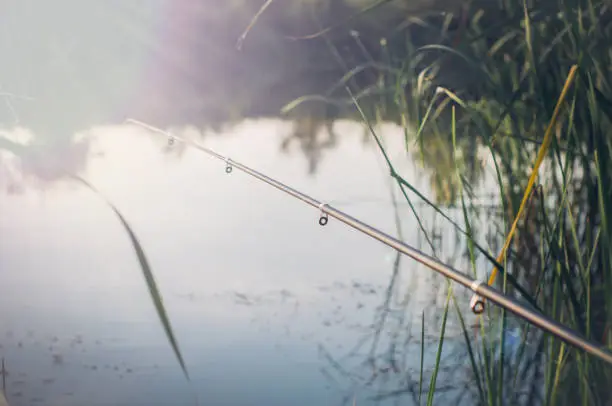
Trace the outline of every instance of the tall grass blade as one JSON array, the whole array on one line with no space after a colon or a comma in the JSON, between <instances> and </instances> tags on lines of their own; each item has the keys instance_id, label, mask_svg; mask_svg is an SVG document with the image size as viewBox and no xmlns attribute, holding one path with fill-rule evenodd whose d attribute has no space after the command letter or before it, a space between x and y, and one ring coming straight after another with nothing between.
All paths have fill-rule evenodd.
<instances>
[{"instance_id":1,"label":"tall grass blade","mask_svg":"<svg viewBox=\"0 0 612 406\"><path fill-rule=\"evenodd\" d=\"M236 49L241 50L244 42L248 34L252 29L256 23L259 18L272 3L275 0L267 0L258 11L252 18L250 22L244 31L238 39L236 43Z\"/></svg>"},{"instance_id":2,"label":"tall grass blade","mask_svg":"<svg viewBox=\"0 0 612 406\"><path fill-rule=\"evenodd\" d=\"M453 297L453 303L458 317L460 322L462 334L463 334L467 349L471 368L475 379L478 391L480 403L485 404L486 402L485 395L481 380L479 364L476 359L475 352L466 326L465 321L455 297Z\"/></svg>"},{"instance_id":3,"label":"tall grass blade","mask_svg":"<svg viewBox=\"0 0 612 406\"><path fill-rule=\"evenodd\" d=\"M448 292L445 304L441 329L437 353L433 371L428 392L427 406L432 406L435 393L437 379L440 368L441 357L442 353L445 336L446 326L448 315L449 305L452 295L452 287L448 281Z\"/></svg>"},{"instance_id":4,"label":"tall grass blade","mask_svg":"<svg viewBox=\"0 0 612 406\"><path fill-rule=\"evenodd\" d=\"M419 390L418 401L419 405L421 404L422 390L423 386L424 374L424 368L425 346L425 318L423 310L421 320L421 356L420 363L419 386Z\"/></svg>"},{"instance_id":5,"label":"tall grass blade","mask_svg":"<svg viewBox=\"0 0 612 406\"><path fill-rule=\"evenodd\" d=\"M341 105L342 103L330 98L324 96L318 95L305 95L307 96L302 96L288 103L281 108L281 114L286 114L298 107L300 105L306 102L321 102L326 103L332 105Z\"/></svg>"},{"instance_id":6,"label":"tall grass blade","mask_svg":"<svg viewBox=\"0 0 612 406\"><path fill-rule=\"evenodd\" d=\"M525 190L522 200L503 247L497 259L498 264L503 262L517 227L522 214L535 182L538 172L540 166L545 157L552 138L554 128L564 100L575 77L577 69L577 65L573 65L568 76L556 106L552 117L546 130L542 144L540 148ZM493 268L487 284L491 285L495 282L497 275L497 268Z\"/></svg>"},{"instance_id":7,"label":"tall grass blade","mask_svg":"<svg viewBox=\"0 0 612 406\"><path fill-rule=\"evenodd\" d=\"M367 13L372 11L385 4L393 0L377 0L377 1L350 15L342 21L322 29L314 33L302 36L288 36L289 39L297 40L314 39L322 36L332 31L333 30L343 26L352 21L362 16Z\"/></svg>"},{"instance_id":8,"label":"tall grass blade","mask_svg":"<svg viewBox=\"0 0 612 406\"><path fill-rule=\"evenodd\" d=\"M190 379L186 366L168 316L164 306L162 297L157 285L151 268L144 251L135 234L123 216L115 206L91 184L84 179L78 176L72 177L84 185L101 198L112 210L120 221L124 229L129 237L137 257L142 273L144 277L152 300L168 340L173 350L179 364L187 380L191 380Z\"/></svg>"},{"instance_id":9,"label":"tall grass blade","mask_svg":"<svg viewBox=\"0 0 612 406\"><path fill-rule=\"evenodd\" d=\"M560 383L561 372L566 359L565 354L565 343L561 341L561 344L556 364L556 369L554 379L552 383L552 390L550 399L549 404L553 405L557 404L556 399L557 394Z\"/></svg>"}]
</instances>

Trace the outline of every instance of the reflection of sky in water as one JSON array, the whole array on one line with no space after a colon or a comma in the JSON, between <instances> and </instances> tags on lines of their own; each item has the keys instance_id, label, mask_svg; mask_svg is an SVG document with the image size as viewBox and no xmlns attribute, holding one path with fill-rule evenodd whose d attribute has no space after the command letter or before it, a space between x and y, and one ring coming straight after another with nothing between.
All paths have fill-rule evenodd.
<instances>
[{"instance_id":1,"label":"reflection of sky in water","mask_svg":"<svg viewBox=\"0 0 612 406\"><path fill-rule=\"evenodd\" d=\"M192 149L182 150L180 158L162 152L165 140L129 126L94 127L83 135L93 139L85 177L117 205L135 230L150 259L200 398L218 404L338 404L343 397L357 395L362 405L367 403L362 396L400 389L402 376L393 369L411 370L418 381L421 311L427 307L428 363L433 362L434 337L438 334L440 310L446 294L444 281L405 259L401 262L399 279L377 348L376 375L367 363L395 256L390 249L332 220L324 229L317 224L317 211L237 171L227 176L221 163ZM5 357L10 374L8 396L16 406L43 399L50 404L134 404L187 404L189 391L159 325L129 243L117 220L97 196L77 185L61 181L41 193L32 188L0 198L0 266L1 355ZM385 167L374 147L362 144L357 124L337 123L344 136L335 149L328 151L316 176L307 176L303 159L278 153L279 142L289 124L273 120L247 122L223 136L205 135L204 144L322 200L339 201L338 207L395 235L392 205L366 203L390 200ZM421 237L406 205L400 213L405 241L416 246ZM411 164L403 164L400 170L422 190L427 190L427 183L416 178ZM401 131L389 126L385 131L387 143L402 143ZM394 340L403 342L392 362L384 357ZM447 373L466 375L461 357ZM446 343L451 359L460 349L450 340ZM454 237L446 234L443 239L450 249ZM450 336L457 336L457 327L451 319ZM337 361L345 371L332 365Z\"/></svg>"}]
</instances>

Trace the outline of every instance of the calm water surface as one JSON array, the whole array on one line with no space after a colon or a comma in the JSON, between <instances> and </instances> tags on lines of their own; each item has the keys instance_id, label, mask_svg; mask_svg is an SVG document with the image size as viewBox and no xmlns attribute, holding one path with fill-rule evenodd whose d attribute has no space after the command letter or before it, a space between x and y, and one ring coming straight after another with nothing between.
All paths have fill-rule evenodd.
<instances>
[{"instance_id":1,"label":"calm water surface","mask_svg":"<svg viewBox=\"0 0 612 406\"><path fill-rule=\"evenodd\" d=\"M363 143L363 126L347 121L336 122L337 144L323 148L304 148L307 140L294 139L283 152L280 147L294 129L292 121L262 117L240 117L208 131L196 119L225 106L218 97L233 93L243 65L239 59L192 53L198 38L210 45L214 38L235 38L221 31L197 33L189 2L158 1L140 8L119 2L63 1L50 4L23 0L3 4L0 54L9 56L0 68L4 104L0 111L0 353L6 364L6 395L11 405L186 405L196 403L216 405L271 405L412 404L417 395L421 354L421 315L425 313L425 390L430 379L446 292L445 281L386 247L332 220L323 228L314 209L238 171L226 175L223 164L195 150L177 145L169 151L163 138L122 122L127 115L167 126L218 151L426 250L426 244L414 216L404 201L395 212L386 164L372 143ZM99 196L62 176L65 171L81 174L122 212L142 243L157 279L192 379L186 381L161 328L130 242L116 217ZM436 403L456 402L472 384L462 339L454 318L448 326ZM388 124L379 130L402 174L426 195L431 193L428 179L404 150L402 129ZM458 267L466 264L453 232L428 210L419 208L426 229L438 228L435 244L442 259L454 260ZM259 55L259 72L255 91L259 93L282 72L282 65L266 65L269 55ZM460 289L456 290L463 302L468 296ZM315 133L326 139L325 129Z\"/></svg>"},{"instance_id":2,"label":"calm water surface","mask_svg":"<svg viewBox=\"0 0 612 406\"><path fill-rule=\"evenodd\" d=\"M237 171L227 176L222 163L192 149L172 153L164 152L163 139L139 129L122 126L94 127L85 133L93 139L91 156L83 175L120 209L140 238L152 265L192 376L191 387L184 379L159 324L129 241L113 214L98 197L76 183L54 182L42 191L31 184L20 193L3 193L1 201L0 285L5 293L0 297L1 347L9 372L7 393L13 404L101 404L189 404L193 390L202 399L217 404L339 404L346 397L363 397L399 389L404 372L388 370L392 364L419 371L420 313L427 310L428 335L434 336L445 292L443 281L405 259L400 265L400 275L392 302L385 304L386 291L394 271L394 251L332 220L325 229L317 224L317 211ZM205 144L276 177L311 195L330 201L351 213L394 234L395 222L384 166L374 148L363 144L356 124L344 123L346 137L327 155L315 177L307 175L305 158L277 152L279 140L289 125L277 120L246 122L225 135L204 137ZM406 242L418 245L419 235L406 207L400 208ZM416 338L384 359L394 333L406 342L411 329ZM391 310L388 320L379 325L382 305ZM367 359L376 354L376 367L386 371L375 373ZM373 343L376 330L383 330L378 344Z\"/></svg>"}]
</instances>

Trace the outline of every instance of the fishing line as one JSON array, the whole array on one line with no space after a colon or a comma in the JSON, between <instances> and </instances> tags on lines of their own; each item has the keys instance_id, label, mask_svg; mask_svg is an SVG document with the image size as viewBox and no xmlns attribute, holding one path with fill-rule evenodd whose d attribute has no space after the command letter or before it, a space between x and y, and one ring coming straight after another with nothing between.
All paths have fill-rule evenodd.
<instances>
[{"instance_id":1,"label":"fishing line","mask_svg":"<svg viewBox=\"0 0 612 406\"><path fill-rule=\"evenodd\" d=\"M591 354L612 365L612 353L608 352L604 347L585 338L578 333L539 312L527 307L516 299L510 297L484 282L476 280L390 235L339 210L325 202L322 202L264 174L220 154L193 141L181 138L172 133L133 119L126 119L127 122L167 137L169 145L174 145L177 140L224 162L226 174L230 174L235 168L286 193L319 210L319 218L318 223L322 226L327 225L331 217L375 239L409 257L436 272L469 289L477 296L488 300L524 319L534 325L575 347Z\"/></svg>"}]
</instances>

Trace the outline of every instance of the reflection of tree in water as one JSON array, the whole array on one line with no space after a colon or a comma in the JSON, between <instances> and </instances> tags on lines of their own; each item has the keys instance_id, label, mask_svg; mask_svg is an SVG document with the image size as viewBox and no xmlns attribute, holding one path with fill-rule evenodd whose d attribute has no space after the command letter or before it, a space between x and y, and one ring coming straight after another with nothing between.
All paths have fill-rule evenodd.
<instances>
[{"instance_id":1,"label":"reflection of tree in water","mask_svg":"<svg viewBox=\"0 0 612 406\"><path fill-rule=\"evenodd\" d=\"M335 118L329 116L329 110L325 105L320 108L311 107L295 116L292 121L292 132L285 137L281 144L281 152L288 152L291 145L297 143L301 151L306 157L308 161L308 174L314 174L322 157L323 151L335 147L337 143L338 134L334 130L334 124Z\"/></svg>"},{"instance_id":2,"label":"reflection of tree in water","mask_svg":"<svg viewBox=\"0 0 612 406\"><path fill-rule=\"evenodd\" d=\"M426 332L422 332L412 305L419 305L411 302L410 293L416 286L412 286L404 293L396 291L399 275L400 256L394 262L392 275L386 291L382 293L383 303L376 307L373 323L360 327L359 342L353 347L340 354L338 350L327 348L323 343L319 345L320 357L327 365L320 370L340 390L346 394L346 401L352 401L353 396L360 400L366 398L379 401L391 400L395 403L411 400L413 404L418 404L419 388L424 397L429 389L433 361L438 344L438 333L432 332L430 326L434 325L437 318L428 312ZM465 390L461 387L469 383L465 378L466 374L465 353L462 348L456 348L456 337L447 337L446 347L441 360L440 376L436 386L437 397L458 403L465 395ZM424 349L426 360L423 375L424 379L421 387L419 380L420 370L421 349ZM433 307L433 312L438 313L441 309ZM443 286L442 280L436 281ZM416 278L412 277L412 282L416 282Z\"/></svg>"},{"instance_id":3,"label":"reflection of tree in water","mask_svg":"<svg viewBox=\"0 0 612 406\"><path fill-rule=\"evenodd\" d=\"M440 332L431 326L439 327L442 310L436 300L445 289L444 279L421 269L402 269L402 255L396 252L388 284L377 297L383 301L375 307L372 322L361 327L360 339L356 345L339 355L337 350L326 348L323 342L319 346L320 357L328 364L321 372L342 391L347 394L345 399L348 404L356 398L358 404L364 397L378 402L389 401L395 404L403 404L407 401L419 405L419 398L425 398L428 391ZM467 374L466 352L455 335L451 326L447 326L445 349L442 354L438 378L435 391L437 398L460 405L469 393ZM392 192L397 229L400 239L402 234L401 220L398 211L399 206ZM432 303L423 303L422 289L432 290L425 296L432 299ZM422 324L415 309L423 306L430 311L423 311ZM422 382L420 364L422 356L427 358L422 373ZM407 270L409 274L408 280L402 280Z\"/></svg>"},{"instance_id":4,"label":"reflection of tree in water","mask_svg":"<svg viewBox=\"0 0 612 406\"><path fill-rule=\"evenodd\" d=\"M374 312L372 322L360 327L359 342L351 349L342 351L320 343L320 357L328 364L321 371L340 391L346 393L346 403L366 398L398 404L419 404L419 398L426 398L433 370L432 365L439 343L442 307L438 299L445 296L447 287L443 278L423 269L401 269L402 256L396 254L388 284L377 296L380 301ZM542 350L544 336L517 319L509 319L506 329L503 361L499 356L501 345L498 325L488 321L484 326L469 322L470 313L465 292L455 289L459 306L466 320L467 328L465 337L451 307L436 387L436 401L452 404L475 404L479 400L478 385L483 385L484 370L476 377L470 363L465 339L469 339L476 357L489 353L489 377L495 388L499 380L497 363L503 362L505 366L503 404L538 404L544 382L543 367L546 357ZM434 221L428 222L430 236L439 255L444 255L444 262L464 268L470 262L466 244L449 238L448 225ZM475 211L480 222L474 221L474 230L477 234L499 218L499 207L483 199L485 203ZM424 332L415 309L424 306L428 310L424 316ZM499 236L491 236L489 244L491 250L498 250L501 242ZM422 384L420 380L420 360L423 350L426 358ZM414 295L427 290L425 303ZM482 345L487 345L488 351L482 352ZM408 280L401 281L407 270ZM460 218L462 208L455 208ZM498 320L497 315L490 320Z\"/></svg>"},{"instance_id":5,"label":"reflection of tree in water","mask_svg":"<svg viewBox=\"0 0 612 406\"><path fill-rule=\"evenodd\" d=\"M0 130L0 188L4 189L9 193L21 193L26 185L35 185L41 188L46 188L56 181L63 179L69 174L76 174L84 170L90 157L90 140L86 138L75 140L60 140L56 142L40 143L41 139L36 139L28 130L17 128L9 132Z\"/></svg>"}]
</instances>

